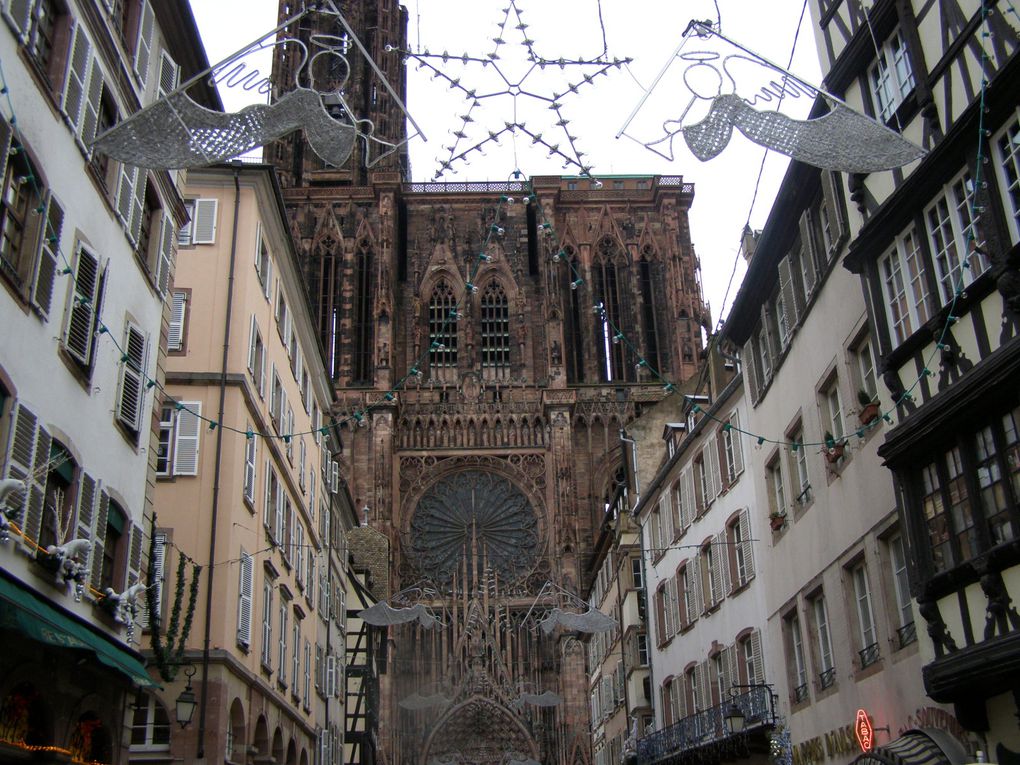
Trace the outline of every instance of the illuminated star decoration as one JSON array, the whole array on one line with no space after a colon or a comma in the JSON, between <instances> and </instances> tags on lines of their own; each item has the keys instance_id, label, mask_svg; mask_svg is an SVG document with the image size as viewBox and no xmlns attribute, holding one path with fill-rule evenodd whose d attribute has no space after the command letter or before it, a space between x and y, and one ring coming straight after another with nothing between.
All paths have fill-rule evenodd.
<instances>
[{"instance_id":1,"label":"illuminated star decoration","mask_svg":"<svg viewBox=\"0 0 1020 765\"><path fill-rule=\"evenodd\" d=\"M569 121L563 113L563 100L611 70L630 63L631 59L607 58L605 49L597 58L544 58L536 52L534 40L529 37L528 28L516 0L511 0L503 10L491 52L485 55L430 53L427 49L420 53L387 46L387 51L395 51L433 73L432 79L444 80L449 87L464 94L467 104L465 113L458 115L460 126L452 130L453 144L443 147L447 152L445 158L436 158L439 165L434 177L438 179L473 152L483 153L485 144L498 144L502 136L509 135L515 140L519 135L548 150L548 156L562 160L564 169L575 167L580 175L590 177L593 168L577 145L577 137L568 129ZM485 100L506 97L512 101L512 116L498 125L486 123L480 134L473 126L478 124L474 116ZM519 99L530 99L547 108L552 117L551 124L544 128L545 133L532 130L519 115ZM555 72L572 72L550 95L539 93L525 84L534 73L548 68ZM519 32L525 55L522 68L515 64L512 72L499 54L508 52L505 36ZM495 88L487 91L464 84L469 69L479 69L491 69L496 78ZM452 75L447 71L459 64L463 70ZM556 133L558 138L550 138L548 133Z\"/></svg>"}]
</instances>

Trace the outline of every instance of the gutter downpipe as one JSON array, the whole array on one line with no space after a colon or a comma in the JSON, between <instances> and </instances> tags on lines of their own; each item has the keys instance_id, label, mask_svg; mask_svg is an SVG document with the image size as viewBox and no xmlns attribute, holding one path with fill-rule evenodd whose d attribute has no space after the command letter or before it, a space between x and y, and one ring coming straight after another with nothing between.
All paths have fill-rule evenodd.
<instances>
[{"instance_id":1,"label":"gutter downpipe","mask_svg":"<svg viewBox=\"0 0 1020 765\"><path fill-rule=\"evenodd\" d=\"M221 424L217 432L211 507L210 531L204 637L202 656L202 684L200 696L200 714L198 734L197 759L204 759L204 746L206 730L209 674L214 570L213 563L215 559L221 464L222 460L223 431L222 424L224 416L231 320L234 286L240 199L239 166L235 166L233 170L234 188L234 201L233 220L227 290L217 422Z\"/></svg>"}]
</instances>

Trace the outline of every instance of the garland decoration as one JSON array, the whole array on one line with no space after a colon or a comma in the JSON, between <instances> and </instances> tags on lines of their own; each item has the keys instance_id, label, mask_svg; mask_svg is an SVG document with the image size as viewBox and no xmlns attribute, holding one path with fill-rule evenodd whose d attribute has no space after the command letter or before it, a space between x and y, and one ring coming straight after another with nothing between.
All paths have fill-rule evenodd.
<instances>
[{"instance_id":1,"label":"garland decoration","mask_svg":"<svg viewBox=\"0 0 1020 765\"><path fill-rule=\"evenodd\" d=\"M151 641L155 664L162 679L167 682L173 682L182 663L186 642L190 632L199 591L201 567L181 552L178 557L174 596L169 623L164 637L161 627L161 619L158 600L158 588L150 586L147 590L147 600ZM157 537L155 531L157 519L153 516L153 532L150 537L148 580L154 583L162 573L156 567ZM186 582L187 565L191 561L191 577L187 608L182 626L180 620Z\"/></svg>"}]
</instances>

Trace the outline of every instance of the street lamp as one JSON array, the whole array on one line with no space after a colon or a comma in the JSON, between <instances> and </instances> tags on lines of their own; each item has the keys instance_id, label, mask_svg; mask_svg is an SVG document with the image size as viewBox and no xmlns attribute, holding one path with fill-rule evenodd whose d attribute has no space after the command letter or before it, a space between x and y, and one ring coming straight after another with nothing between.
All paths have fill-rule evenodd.
<instances>
[{"instance_id":1,"label":"street lamp","mask_svg":"<svg viewBox=\"0 0 1020 765\"><path fill-rule=\"evenodd\" d=\"M175 703L176 713L176 718L182 729L188 726L192 721L197 705L197 700L192 688L191 679L196 672L196 668L189 664L185 669L185 673L188 679L186 687L177 698Z\"/></svg>"},{"instance_id":2,"label":"street lamp","mask_svg":"<svg viewBox=\"0 0 1020 765\"><path fill-rule=\"evenodd\" d=\"M724 716L724 720L727 730L730 735L735 735L743 732L746 721L745 714L735 702L731 702L726 711Z\"/></svg>"}]
</instances>

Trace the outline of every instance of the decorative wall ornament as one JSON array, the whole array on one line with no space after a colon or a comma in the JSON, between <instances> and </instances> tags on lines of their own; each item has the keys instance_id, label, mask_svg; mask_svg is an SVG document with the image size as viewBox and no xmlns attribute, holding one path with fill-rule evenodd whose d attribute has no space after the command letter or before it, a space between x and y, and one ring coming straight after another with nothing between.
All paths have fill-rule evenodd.
<instances>
[{"instance_id":1,"label":"decorative wall ornament","mask_svg":"<svg viewBox=\"0 0 1020 765\"><path fill-rule=\"evenodd\" d=\"M616 135L626 135L667 160L675 160L674 140L679 133L695 157L704 162L723 152L735 128L753 142L816 167L851 173L865 173L901 167L924 156L925 151L875 120L850 108L845 102L722 35L711 23L691 20L681 42ZM772 104L801 97L825 100L830 112L814 119L798 120L771 109ZM648 130L640 136L627 132L639 111ZM700 50L683 51L690 40L695 37L704 42ZM684 62L682 67L673 68L677 60Z\"/></svg>"},{"instance_id":2,"label":"decorative wall ornament","mask_svg":"<svg viewBox=\"0 0 1020 765\"><path fill-rule=\"evenodd\" d=\"M380 601L359 613L358 617L375 626L387 626L416 622L426 629L443 626L444 622L435 615L433 609L425 603L438 599L438 591L427 585L418 584L399 591L386 600Z\"/></svg>"},{"instance_id":3,"label":"decorative wall ornament","mask_svg":"<svg viewBox=\"0 0 1020 765\"><path fill-rule=\"evenodd\" d=\"M466 111L458 117L461 123L452 130L452 143L445 147L446 158L436 158L439 165L434 178L441 177L476 151L483 155L486 145L499 145L503 137L525 145L539 145L564 163L564 168L574 167L582 175L589 177L593 168L577 145L577 139L568 126L570 122L563 111L563 101L594 81L598 77L629 63L631 59L608 58L604 47L602 55L592 58L545 58L538 53L517 0L510 0L503 9L491 51L485 54L465 52L461 54L419 52L386 47L431 72L434 77L465 96ZM536 102L549 113L549 123L538 132L521 118L520 104L525 101ZM486 120L477 115L486 99L510 101L510 105L502 120ZM502 60L508 53L517 52L503 36L519 32L520 61ZM554 85L537 85L532 77L545 72L547 82L555 76L559 78Z\"/></svg>"},{"instance_id":4,"label":"decorative wall ornament","mask_svg":"<svg viewBox=\"0 0 1020 765\"><path fill-rule=\"evenodd\" d=\"M93 148L127 164L154 169L173 169L204 166L235 157L301 128L310 146L328 164L339 167L345 164L359 138L362 142L366 163L369 168L407 142L395 144L377 137L372 122L355 118L357 113L344 98L344 86L351 70L349 55L363 55L380 84L399 107L415 131L408 139L424 135L332 0L325 0L315 12L311 5L239 51L193 77L142 110L120 122L96 138ZM207 77L210 85L224 84L271 97L274 92L287 91L271 103L250 105L234 113L222 113L201 106L187 92ZM280 46L295 46L300 52L301 64L295 68L294 83L273 83L250 64L253 53ZM333 15L345 36L312 35L311 46L285 33L290 26L312 12Z\"/></svg>"}]
</instances>

